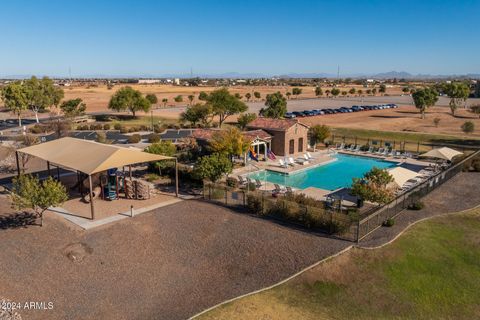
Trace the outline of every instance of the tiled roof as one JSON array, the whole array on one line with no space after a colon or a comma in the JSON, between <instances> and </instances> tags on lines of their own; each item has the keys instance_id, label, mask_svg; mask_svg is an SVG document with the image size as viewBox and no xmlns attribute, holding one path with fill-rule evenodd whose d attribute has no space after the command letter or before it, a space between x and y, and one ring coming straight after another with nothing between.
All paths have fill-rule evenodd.
<instances>
[{"instance_id":1,"label":"tiled roof","mask_svg":"<svg viewBox=\"0 0 480 320\"><path fill-rule=\"evenodd\" d=\"M252 141L256 139L257 137L263 140L267 140L272 138L272 136L265 131L261 129L259 129L255 130L247 131L243 132L244 137L250 141Z\"/></svg>"},{"instance_id":2,"label":"tiled roof","mask_svg":"<svg viewBox=\"0 0 480 320\"><path fill-rule=\"evenodd\" d=\"M213 135L216 133L222 131L219 129L195 129L192 133L191 137L201 140L208 140L212 139ZM263 130L259 129L258 130L246 131L241 133L250 141L252 141L258 137L258 138L263 139L269 139L272 137L268 133Z\"/></svg>"},{"instance_id":3,"label":"tiled roof","mask_svg":"<svg viewBox=\"0 0 480 320\"><path fill-rule=\"evenodd\" d=\"M250 128L268 129L275 130L279 130L283 131L287 130L296 124L300 124L301 125L306 126L305 124L301 123L296 119L282 119L262 118L258 118L248 124L247 127Z\"/></svg>"}]
</instances>

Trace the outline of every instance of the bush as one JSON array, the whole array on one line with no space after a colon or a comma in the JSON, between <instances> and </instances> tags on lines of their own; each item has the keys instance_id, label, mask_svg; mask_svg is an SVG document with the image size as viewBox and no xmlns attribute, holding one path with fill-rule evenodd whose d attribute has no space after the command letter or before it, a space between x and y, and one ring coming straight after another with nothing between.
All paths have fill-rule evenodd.
<instances>
[{"instance_id":1,"label":"bush","mask_svg":"<svg viewBox=\"0 0 480 320\"><path fill-rule=\"evenodd\" d=\"M147 131L150 129L145 125L140 125L139 127L140 131Z\"/></svg>"},{"instance_id":2,"label":"bush","mask_svg":"<svg viewBox=\"0 0 480 320\"><path fill-rule=\"evenodd\" d=\"M216 188L215 187L210 190L210 195L211 199L224 199L225 197L225 191L224 189Z\"/></svg>"},{"instance_id":3,"label":"bush","mask_svg":"<svg viewBox=\"0 0 480 320\"><path fill-rule=\"evenodd\" d=\"M387 227L391 227L395 224L395 220L393 218L389 218L383 222L382 225L382 226Z\"/></svg>"},{"instance_id":4,"label":"bush","mask_svg":"<svg viewBox=\"0 0 480 320\"><path fill-rule=\"evenodd\" d=\"M247 208L251 213L258 214L262 214L262 202L261 197L258 196L254 194L248 194L247 197Z\"/></svg>"},{"instance_id":5,"label":"bush","mask_svg":"<svg viewBox=\"0 0 480 320\"><path fill-rule=\"evenodd\" d=\"M110 124L104 124L103 126L103 130L110 130L111 126L110 128Z\"/></svg>"},{"instance_id":6,"label":"bush","mask_svg":"<svg viewBox=\"0 0 480 320\"><path fill-rule=\"evenodd\" d=\"M251 182L247 184L247 187L248 191L255 191L256 189L256 184L252 182Z\"/></svg>"},{"instance_id":7,"label":"bush","mask_svg":"<svg viewBox=\"0 0 480 320\"><path fill-rule=\"evenodd\" d=\"M121 130L122 127L120 123L115 123L114 125L114 129L117 130Z\"/></svg>"},{"instance_id":8,"label":"bush","mask_svg":"<svg viewBox=\"0 0 480 320\"><path fill-rule=\"evenodd\" d=\"M119 130L121 134L122 133L128 133L129 130L125 127L123 126L121 126Z\"/></svg>"},{"instance_id":9,"label":"bush","mask_svg":"<svg viewBox=\"0 0 480 320\"><path fill-rule=\"evenodd\" d=\"M154 126L154 132L157 133L163 133L161 132L165 131L165 129L166 127L162 125L156 124Z\"/></svg>"},{"instance_id":10,"label":"bush","mask_svg":"<svg viewBox=\"0 0 480 320\"><path fill-rule=\"evenodd\" d=\"M226 181L226 185L230 187L235 188L238 186L238 180L232 177L227 177Z\"/></svg>"},{"instance_id":11,"label":"bush","mask_svg":"<svg viewBox=\"0 0 480 320\"><path fill-rule=\"evenodd\" d=\"M128 139L128 143L139 143L141 140L141 135L139 134L135 134L131 135Z\"/></svg>"},{"instance_id":12,"label":"bush","mask_svg":"<svg viewBox=\"0 0 480 320\"><path fill-rule=\"evenodd\" d=\"M150 173L146 175L145 178L148 182L152 182L160 178L160 176L156 174L152 173Z\"/></svg>"},{"instance_id":13,"label":"bush","mask_svg":"<svg viewBox=\"0 0 480 320\"><path fill-rule=\"evenodd\" d=\"M102 114L98 115L95 115L95 121L101 122L105 122L110 121L110 116L106 114Z\"/></svg>"},{"instance_id":14,"label":"bush","mask_svg":"<svg viewBox=\"0 0 480 320\"><path fill-rule=\"evenodd\" d=\"M420 210L424 208L424 203L420 201L415 201L417 202L412 203L409 205L408 205L407 209L412 210Z\"/></svg>"},{"instance_id":15,"label":"bush","mask_svg":"<svg viewBox=\"0 0 480 320\"><path fill-rule=\"evenodd\" d=\"M48 129L44 126L37 124L36 123L33 127L29 128L29 132L35 134L45 133L47 130Z\"/></svg>"},{"instance_id":16,"label":"bush","mask_svg":"<svg viewBox=\"0 0 480 320\"><path fill-rule=\"evenodd\" d=\"M480 172L480 160L476 159L478 160L476 160L472 163L472 167L475 172Z\"/></svg>"},{"instance_id":17,"label":"bush","mask_svg":"<svg viewBox=\"0 0 480 320\"><path fill-rule=\"evenodd\" d=\"M161 138L160 140L160 135L156 134L157 133L153 133L148 136L148 142L151 143L156 143L160 142Z\"/></svg>"}]
</instances>

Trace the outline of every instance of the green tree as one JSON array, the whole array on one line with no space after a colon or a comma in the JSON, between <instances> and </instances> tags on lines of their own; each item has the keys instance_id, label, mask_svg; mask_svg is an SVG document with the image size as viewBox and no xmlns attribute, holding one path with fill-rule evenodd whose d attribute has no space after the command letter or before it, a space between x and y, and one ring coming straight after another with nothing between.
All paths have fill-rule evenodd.
<instances>
[{"instance_id":1,"label":"green tree","mask_svg":"<svg viewBox=\"0 0 480 320\"><path fill-rule=\"evenodd\" d=\"M194 95L188 95L189 104L192 105L193 102L195 97Z\"/></svg>"},{"instance_id":2,"label":"green tree","mask_svg":"<svg viewBox=\"0 0 480 320\"><path fill-rule=\"evenodd\" d=\"M13 185L11 195L12 204L17 210L32 209L38 218L39 216L41 220L41 225L43 225L43 213L50 207L55 207L60 205L68 199L66 188L59 182L50 177L49 177L41 183L38 178L30 175L21 175L13 179Z\"/></svg>"},{"instance_id":3,"label":"green tree","mask_svg":"<svg viewBox=\"0 0 480 320\"><path fill-rule=\"evenodd\" d=\"M254 91L254 96L256 99L260 99L261 97L261 93L257 91Z\"/></svg>"},{"instance_id":4,"label":"green tree","mask_svg":"<svg viewBox=\"0 0 480 320\"><path fill-rule=\"evenodd\" d=\"M293 88L292 90L292 94L298 98L298 96L302 93L302 89L300 88Z\"/></svg>"},{"instance_id":5,"label":"green tree","mask_svg":"<svg viewBox=\"0 0 480 320\"><path fill-rule=\"evenodd\" d=\"M162 141L155 143L153 143L144 150L145 152L160 155L171 157L174 157L176 153L176 146L170 141ZM174 161L161 160L152 164L153 168L159 170L161 175L161 170L174 165Z\"/></svg>"},{"instance_id":6,"label":"green tree","mask_svg":"<svg viewBox=\"0 0 480 320\"><path fill-rule=\"evenodd\" d=\"M246 93L245 96L247 100L247 102L249 102L251 98L251 94L250 93Z\"/></svg>"},{"instance_id":7,"label":"green tree","mask_svg":"<svg viewBox=\"0 0 480 320\"><path fill-rule=\"evenodd\" d=\"M62 89L58 87L54 86L54 82L46 76L40 80L34 76L29 79L24 81L23 85L27 102L28 107L35 113L36 122L39 123L38 113L48 109L53 106L57 106L60 102L64 95L64 93Z\"/></svg>"},{"instance_id":8,"label":"green tree","mask_svg":"<svg viewBox=\"0 0 480 320\"><path fill-rule=\"evenodd\" d=\"M409 87L403 87L402 90L402 92L406 94L407 93L409 93L410 89Z\"/></svg>"},{"instance_id":9,"label":"green tree","mask_svg":"<svg viewBox=\"0 0 480 320\"><path fill-rule=\"evenodd\" d=\"M438 96L437 91L431 88L423 88L425 89L420 89L415 91L412 95L416 108L420 110L422 119L425 119L425 115L426 109L427 109L435 104L438 100Z\"/></svg>"},{"instance_id":10,"label":"green tree","mask_svg":"<svg viewBox=\"0 0 480 320\"><path fill-rule=\"evenodd\" d=\"M327 89L325 92L326 96L328 97L331 93L331 91Z\"/></svg>"},{"instance_id":11,"label":"green tree","mask_svg":"<svg viewBox=\"0 0 480 320\"><path fill-rule=\"evenodd\" d=\"M22 125L21 116L24 111L28 109L26 93L21 83L17 81L8 84L1 88L1 96L5 106L7 109L17 115L18 119L19 127L23 126Z\"/></svg>"},{"instance_id":12,"label":"green tree","mask_svg":"<svg viewBox=\"0 0 480 320\"><path fill-rule=\"evenodd\" d=\"M366 92L367 95L369 95L373 92L372 91L371 89L367 89Z\"/></svg>"},{"instance_id":13,"label":"green tree","mask_svg":"<svg viewBox=\"0 0 480 320\"><path fill-rule=\"evenodd\" d=\"M143 97L140 91L136 90L129 86L127 86L117 91L111 98L109 104L109 109L117 111L124 111L128 110L132 112L133 117L135 117L137 111L149 112L151 105L150 101Z\"/></svg>"},{"instance_id":14,"label":"green tree","mask_svg":"<svg viewBox=\"0 0 480 320\"><path fill-rule=\"evenodd\" d=\"M474 132L475 126L473 122L471 121L467 121L463 124L462 124L461 128L464 133L469 134Z\"/></svg>"},{"instance_id":15,"label":"green tree","mask_svg":"<svg viewBox=\"0 0 480 320\"><path fill-rule=\"evenodd\" d=\"M156 95L154 94L148 94L144 97L150 102L150 104L154 105L158 103L158 99Z\"/></svg>"},{"instance_id":16,"label":"green tree","mask_svg":"<svg viewBox=\"0 0 480 320\"><path fill-rule=\"evenodd\" d=\"M168 98L163 98L162 101L164 107L166 107L166 106L168 102Z\"/></svg>"},{"instance_id":17,"label":"green tree","mask_svg":"<svg viewBox=\"0 0 480 320\"><path fill-rule=\"evenodd\" d=\"M248 108L247 105L238 98L230 94L226 88L222 88L211 92L208 97L207 102L211 107L214 115L219 116L219 126L221 127L223 123L229 116L247 111Z\"/></svg>"},{"instance_id":18,"label":"green tree","mask_svg":"<svg viewBox=\"0 0 480 320\"><path fill-rule=\"evenodd\" d=\"M260 114L265 117L272 118L280 118L284 117L287 110L287 101L283 95L279 92L271 94L267 94L265 104L266 108L262 108L260 111Z\"/></svg>"},{"instance_id":19,"label":"green tree","mask_svg":"<svg viewBox=\"0 0 480 320\"><path fill-rule=\"evenodd\" d=\"M338 88L331 88L333 89L329 92L335 97L338 96L341 92Z\"/></svg>"},{"instance_id":20,"label":"green tree","mask_svg":"<svg viewBox=\"0 0 480 320\"><path fill-rule=\"evenodd\" d=\"M243 97L239 94L241 93L235 93L234 96L236 98L239 100L241 100Z\"/></svg>"},{"instance_id":21,"label":"green tree","mask_svg":"<svg viewBox=\"0 0 480 320\"><path fill-rule=\"evenodd\" d=\"M385 169L380 169L375 167L365 174L363 178L353 178L353 183L351 189L352 189L351 193L359 197L364 200L380 204L384 204L390 202L394 197L394 189L389 187L389 184L394 181L393 176Z\"/></svg>"},{"instance_id":22,"label":"green tree","mask_svg":"<svg viewBox=\"0 0 480 320\"><path fill-rule=\"evenodd\" d=\"M82 100L81 98L75 98L77 99L72 99L64 101L61 103L60 108L65 115L66 117L71 118L82 115L84 115L86 110L86 105Z\"/></svg>"},{"instance_id":23,"label":"green tree","mask_svg":"<svg viewBox=\"0 0 480 320\"><path fill-rule=\"evenodd\" d=\"M349 91L350 94L353 95L356 93L356 89L352 87Z\"/></svg>"},{"instance_id":24,"label":"green tree","mask_svg":"<svg viewBox=\"0 0 480 320\"><path fill-rule=\"evenodd\" d=\"M331 132L329 127L325 125L317 125L310 127L309 132L310 141L313 146L315 152L316 145L319 143L323 143L326 138L330 136Z\"/></svg>"},{"instance_id":25,"label":"green tree","mask_svg":"<svg viewBox=\"0 0 480 320\"><path fill-rule=\"evenodd\" d=\"M213 113L211 106L208 104L202 104L198 103L188 107L180 116L181 121L188 121L194 126L199 123L206 127L210 124Z\"/></svg>"},{"instance_id":26,"label":"green tree","mask_svg":"<svg viewBox=\"0 0 480 320\"><path fill-rule=\"evenodd\" d=\"M254 113L244 113L239 116L237 121L241 129L244 130L249 123L253 121L257 118L257 115Z\"/></svg>"},{"instance_id":27,"label":"green tree","mask_svg":"<svg viewBox=\"0 0 480 320\"><path fill-rule=\"evenodd\" d=\"M345 96L349 93L347 91L343 91L341 92L342 96Z\"/></svg>"},{"instance_id":28,"label":"green tree","mask_svg":"<svg viewBox=\"0 0 480 320\"><path fill-rule=\"evenodd\" d=\"M470 94L470 90L469 86L462 82L451 82L453 83L448 83L443 86L443 90L446 95L450 98L449 106L451 110L452 115L455 116L455 112L462 101L465 102Z\"/></svg>"},{"instance_id":29,"label":"green tree","mask_svg":"<svg viewBox=\"0 0 480 320\"><path fill-rule=\"evenodd\" d=\"M363 90L361 89L360 88L357 92L359 96L363 94Z\"/></svg>"},{"instance_id":30,"label":"green tree","mask_svg":"<svg viewBox=\"0 0 480 320\"><path fill-rule=\"evenodd\" d=\"M183 98L182 95L177 95L174 99L175 102L179 103L183 102Z\"/></svg>"},{"instance_id":31,"label":"green tree","mask_svg":"<svg viewBox=\"0 0 480 320\"><path fill-rule=\"evenodd\" d=\"M214 153L220 153L225 154L230 157L233 156L241 156L245 154L250 144L245 138L241 131L235 127L229 127L228 129L219 131L214 134L209 142L209 149Z\"/></svg>"},{"instance_id":32,"label":"green tree","mask_svg":"<svg viewBox=\"0 0 480 320\"><path fill-rule=\"evenodd\" d=\"M386 93L386 86L385 84L381 84L379 88L379 92L383 94Z\"/></svg>"},{"instance_id":33,"label":"green tree","mask_svg":"<svg viewBox=\"0 0 480 320\"><path fill-rule=\"evenodd\" d=\"M433 122L436 128L437 127L438 127L440 123L441 119L442 118L436 117L433 119Z\"/></svg>"},{"instance_id":34,"label":"green tree","mask_svg":"<svg viewBox=\"0 0 480 320\"><path fill-rule=\"evenodd\" d=\"M374 87L371 91L372 94L375 95L376 95L377 91L376 87L375 89Z\"/></svg>"},{"instance_id":35,"label":"green tree","mask_svg":"<svg viewBox=\"0 0 480 320\"><path fill-rule=\"evenodd\" d=\"M232 172L233 165L227 155L218 153L215 153L208 156L202 156L196 164L194 168L194 175L200 179L208 179L213 182L215 182L219 179L225 174L228 174Z\"/></svg>"},{"instance_id":36,"label":"green tree","mask_svg":"<svg viewBox=\"0 0 480 320\"><path fill-rule=\"evenodd\" d=\"M206 92L202 91L199 94L198 100L199 99L201 101L206 101L208 98L208 94Z\"/></svg>"},{"instance_id":37,"label":"green tree","mask_svg":"<svg viewBox=\"0 0 480 320\"><path fill-rule=\"evenodd\" d=\"M323 94L323 92L320 86L317 86L315 89L315 94L318 98L318 96L322 96Z\"/></svg>"},{"instance_id":38,"label":"green tree","mask_svg":"<svg viewBox=\"0 0 480 320\"><path fill-rule=\"evenodd\" d=\"M291 99L290 98L292 94L291 92L287 91L286 94L287 99Z\"/></svg>"}]
</instances>

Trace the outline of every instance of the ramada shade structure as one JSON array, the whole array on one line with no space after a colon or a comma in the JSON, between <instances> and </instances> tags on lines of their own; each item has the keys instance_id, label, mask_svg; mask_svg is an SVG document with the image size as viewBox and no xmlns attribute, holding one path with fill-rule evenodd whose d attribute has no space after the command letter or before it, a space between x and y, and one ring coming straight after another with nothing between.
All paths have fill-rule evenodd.
<instances>
[{"instance_id":1,"label":"ramada shade structure","mask_svg":"<svg viewBox=\"0 0 480 320\"><path fill-rule=\"evenodd\" d=\"M409 180L414 178L418 176L418 173L412 170L407 169L399 166L396 167L388 171L390 175L392 175L393 178L395 183L400 187L401 187Z\"/></svg>"},{"instance_id":2,"label":"ramada shade structure","mask_svg":"<svg viewBox=\"0 0 480 320\"><path fill-rule=\"evenodd\" d=\"M419 156L424 157L435 158L440 159L447 160L451 161L455 156L462 155L463 153L447 147L443 147L441 148L433 149Z\"/></svg>"},{"instance_id":3,"label":"ramada shade structure","mask_svg":"<svg viewBox=\"0 0 480 320\"><path fill-rule=\"evenodd\" d=\"M97 173L105 171L109 169L121 167L139 163L143 163L164 160L174 160L176 172L176 194L178 197L178 181L177 158L153 154L130 148L126 148L85 140L68 137L64 137L59 139L27 147L17 150L17 167L19 167L18 160L18 153L24 153L41 159L47 161L48 165L52 164L85 173L89 176L90 186L90 191L92 190L91 181L91 175ZM94 217L93 202L91 198L92 212L92 218Z\"/></svg>"}]
</instances>

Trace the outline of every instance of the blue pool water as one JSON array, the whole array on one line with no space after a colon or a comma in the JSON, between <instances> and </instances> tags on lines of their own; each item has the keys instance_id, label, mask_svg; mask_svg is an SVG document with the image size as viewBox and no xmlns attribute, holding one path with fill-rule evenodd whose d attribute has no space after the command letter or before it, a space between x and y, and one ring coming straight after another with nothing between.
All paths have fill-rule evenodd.
<instances>
[{"instance_id":1,"label":"blue pool water","mask_svg":"<svg viewBox=\"0 0 480 320\"><path fill-rule=\"evenodd\" d=\"M335 190L342 187L349 187L352 182L352 178L359 178L374 167L381 168L387 168L394 167L396 163L366 157L338 154L334 156L337 160L333 162L315 167L310 168L297 173L283 174L266 170L250 174L249 177L252 178L293 187L293 188L304 189L310 187L314 187L329 190Z\"/></svg>"}]
</instances>

